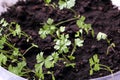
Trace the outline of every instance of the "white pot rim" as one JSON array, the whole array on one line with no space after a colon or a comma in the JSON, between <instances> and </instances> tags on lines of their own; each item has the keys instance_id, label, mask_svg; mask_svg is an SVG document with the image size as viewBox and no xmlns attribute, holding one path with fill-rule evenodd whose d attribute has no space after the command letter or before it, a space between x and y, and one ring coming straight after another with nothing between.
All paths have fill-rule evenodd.
<instances>
[{"instance_id":1,"label":"white pot rim","mask_svg":"<svg viewBox=\"0 0 120 80\"><path fill-rule=\"evenodd\" d=\"M0 80L28 80L24 78L23 78L12 73L0 66ZM119 71L115 73L107 76L97 78L91 79L89 80L119 80L120 76L120 71Z\"/></svg>"},{"instance_id":2,"label":"white pot rim","mask_svg":"<svg viewBox=\"0 0 120 80\"><path fill-rule=\"evenodd\" d=\"M0 80L28 80L24 78L23 78L12 73L8 71L2 67L0 65Z\"/></svg>"}]
</instances>

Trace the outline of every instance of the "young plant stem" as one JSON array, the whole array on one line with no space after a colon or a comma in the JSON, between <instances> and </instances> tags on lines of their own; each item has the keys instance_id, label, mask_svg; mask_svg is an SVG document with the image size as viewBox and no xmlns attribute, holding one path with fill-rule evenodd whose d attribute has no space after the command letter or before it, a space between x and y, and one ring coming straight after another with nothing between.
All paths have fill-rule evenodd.
<instances>
[{"instance_id":1,"label":"young plant stem","mask_svg":"<svg viewBox=\"0 0 120 80\"><path fill-rule=\"evenodd\" d=\"M73 48L71 53L71 57L73 55L76 49L76 44L73 44Z\"/></svg>"},{"instance_id":2,"label":"young plant stem","mask_svg":"<svg viewBox=\"0 0 120 80\"><path fill-rule=\"evenodd\" d=\"M64 23L69 22L75 20L79 18L79 17L80 16L76 17L63 21L58 22L60 23L55 24L55 26L58 26Z\"/></svg>"},{"instance_id":3,"label":"young plant stem","mask_svg":"<svg viewBox=\"0 0 120 80\"><path fill-rule=\"evenodd\" d=\"M70 63L70 61L66 58L64 54L62 54L63 57L67 63Z\"/></svg>"},{"instance_id":4,"label":"young plant stem","mask_svg":"<svg viewBox=\"0 0 120 80\"><path fill-rule=\"evenodd\" d=\"M75 10L74 9L70 9L74 14L75 17L77 17L77 14ZM80 16L80 15L79 14L79 16Z\"/></svg>"},{"instance_id":5,"label":"young plant stem","mask_svg":"<svg viewBox=\"0 0 120 80\"><path fill-rule=\"evenodd\" d=\"M113 72L108 66L101 64L100 65L100 66L105 68L100 68L104 70L110 71L111 74L113 74Z\"/></svg>"},{"instance_id":6,"label":"young plant stem","mask_svg":"<svg viewBox=\"0 0 120 80\"><path fill-rule=\"evenodd\" d=\"M29 47L23 54L24 55L31 49L36 46L33 45Z\"/></svg>"},{"instance_id":7,"label":"young plant stem","mask_svg":"<svg viewBox=\"0 0 120 80\"><path fill-rule=\"evenodd\" d=\"M15 47L9 43L7 42L5 42L6 45L13 49L15 49Z\"/></svg>"},{"instance_id":8,"label":"young plant stem","mask_svg":"<svg viewBox=\"0 0 120 80\"><path fill-rule=\"evenodd\" d=\"M112 43L112 45L111 43L109 47L108 45L107 52L107 56L109 53L110 48L115 54L114 46L115 47L114 43Z\"/></svg>"}]
</instances>

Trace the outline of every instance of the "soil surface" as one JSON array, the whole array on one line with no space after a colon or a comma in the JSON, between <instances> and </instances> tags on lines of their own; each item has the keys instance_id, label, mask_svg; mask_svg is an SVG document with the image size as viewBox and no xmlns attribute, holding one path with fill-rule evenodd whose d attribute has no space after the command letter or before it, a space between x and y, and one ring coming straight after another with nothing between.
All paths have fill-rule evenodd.
<instances>
[{"instance_id":1,"label":"soil surface","mask_svg":"<svg viewBox=\"0 0 120 80\"><path fill-rule=\"evenodd\" d=\"M120 69L120 11L112 5L111 1L109 0L76 0L76 4L73 8L77 13L78 14L83 15L86 17L86 21L84 22L92 24L92 26L95 32L95 36L99 32L103 32L107 34L110 41L110 43L115 43L116 47L115 46L114 51L110 50L108 55L106 55L106 52L109 45L108 44L105 40L98 41L94 38L89 35L85 36L85 40L84 45L83 47L79 48L75 51L74 56L76 57L75 61L76 65L75 68L67 67L67 68L61 64L60 63L61 67L56 67L54 68L56 80L86 80L103 76L110 74L110 72L109 71L101 70L99 72L95 72L94 75L90 76L89 73L89 68L90 70L89 63L89 58L93 56L94 54L98 54L100 59L100 63L109 66L115 72L119 71ZM5 18L8 22L13 21L14 21L20 24L23 31L25 31L28 35L32 36L32 38L31 42L33 42L39 46L39 48L34 48L27 53L25 55L28 65L29 68L33 69L36 62L36 56L40 51L44 51L46 56L47 55L51 54L50 53L54 51L52 37L50 36L45 39L44 40L40 38L38 32L40 27L41 28L42 27L42 23L46 22L48 18L50 18L54 19L56 23L60 21L69 19L74 17L74 13L70 10L66 9L62 10L57 9L59 8L54 9L54 8L49 6L45 6L43 0L29 0L25 2L19 2L15 5L10 8L9 8L7 12L2 14L1 18ZM72 35L76 30L76 25L75 21L71 21L71 22L63 24L66 28L66 32L70 34L70 38L72 39ZM22 39L14 41L17 47L21 48L21 51L25 51L31 44L24 41L26 40L23 39ZM51 80L51 76L46 75L45 80ZM32 75L30 79L31 80L32 80Z\"/></svg>"}]
</instances>

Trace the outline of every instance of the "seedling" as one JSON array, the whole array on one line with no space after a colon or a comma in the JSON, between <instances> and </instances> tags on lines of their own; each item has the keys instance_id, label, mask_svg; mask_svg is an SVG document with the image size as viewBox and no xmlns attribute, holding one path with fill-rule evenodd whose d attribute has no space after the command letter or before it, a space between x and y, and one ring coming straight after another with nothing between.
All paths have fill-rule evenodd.
<instances>
[{"instance_id":1,"label":"seedling","mask_svg":"<svg viewBox=\"0 0 120 80\"><path fill-rule=\"evenodd\" d=\"M115 54L114 46L115 48L115 44L113 43L112 43L108 46L106 54L108 55L110 50L112 50Z\"/></svg>"},{"instance_id":2,"label":"seedling","mask_svg":"<svg viewBox=\"0 0 120 80\"><path fill-rule=\"evenodd\" d=\"M107 35L105 33L99 32L97 35L97 40L100 41L101 39L106 40L107 39Z\"/></svg>"},{"instance_id":3,"label":"seedling","mask_svg":"<svg viewBox=\"0 0 120 80\"><path fill-rule=\"evenodd\" d=\"M12 72L20 76L22 76L26 73L26 69L25 71L22 69L25 69L26 64L25 60L26 61L25 59L19 50L19 48L16 48L14 43L13 45L10 40L12 36L13 37L19 38L23 37L27 38L29 42L30 37L25 33L21 30L20 25L16 24L18 23L13 22L9 23L6 21L4 20L6 19L2 19L0 22L1 27L0 28L0 57L1 57L0 61L0 65ZM13 66L13 64L18 64L15 66ZM7 64L7 62L8 61L11 63ZM13 28L13 24L14 26L16 28ZM7 46L7 51L6 49Z\"/></svg>"},{"instance_id":4,"label":"seedling","mask_svg":"<svg viewBox=\"0 0 120 80\"><path fill-rule=\"evenodd\" d=\"M64 31L65 33L65 26L60 26L59 28L59 25L63 25L61 24L71 21L78 19L78 17L76 17L74 18L63 21L60 22L56 24L53 24L54 20L50 18L47 21L44 25L42 29L41 27L39 33L41 38L43 39L47 37L47 35L51 35L54 39L53 40L55 43L54 48L56 51L57 55L62 55L62 58L58 58L57 60L61 59L64 63L66 67L70 66L74 68L75 64L76 63L71 63L70 60L74 60L76 58L73 55L77 47L82 47L84 42L83 33L84 30L88 33L89 30L92 30L91 26L88 23L88 27L86 23L85 25L84 18L85 17L82 17L78 20L77 20L77 24L81 23L82 21L83 25L81 28L80 25L78 27L80 28L78 32L75 35L74 43L72 44L73 48L70 55L68 55L68 56L63 53L67 53L66 54L70 51L69 48L70 44L71 46L71 41L69 39L69 34L65 34ZM45 74L43 69L40 69L44 66L46 68L51 68L55 66L53 65L57 62L53 63L52 61L54 61L53 57L51 55L46 57L47 58L43 58L43 52L38 55L37 56L37 61L39 61L35 66L35 72L37 76L41 79L44 79L44 74ZM54 37L53 35L54 33ZM39 55L39 59L38 57Z\"/></svg>"},{"instance_id":5,"label":"seedling","mask_svg":"<svg viewBox=\"0 0 120 80\"><path fill-rule=\"evenodd\" d=\"M81 38L76 38L74 41L73 48L71 53L72 54L67 57L71 60L74 60L75 58L73 55L77 47L82 47L83 45L84 40L79 39Z\"/></svg>"},{"instance_id":6,"label":"seedling","mask_svg":"<svg viewBox=\"0 0 120 80\"><path fill-rule=\"evenodd\" d=\"M90 67L90 75L94 75L93 74L94 71L99 71L100 70L100 66L98 56L96 53L92 58L89 59Z\"/></svg>"},{"instance_id":7,"label":"seedling","mask_svg":"<svg viewBox=\"0 0 120 80\"><path fill-rule=\"evenodd\" d=\"M46 68L50 68L54 67L55 63L57 62L59 58L59 54L56 52L53 53L49 56L45 58L43 56L44 53L42 52L39 53L41 54L38 54L36 58L37 62L37 64L35 64L35 73L40 79L44 79L44 74L46 73L43 73L43 66ZM49 73L48 72L48 74L49 74ZM53 74L52 75L53 77Z\"/></svg>"},{"instance_id":8,"label":"seedling","mask_svg":"<svg viewBox=\"0 0 120 80\"><path fill-rule=\"evenodd\" d=\"M101 69L106 70L111 72L111 75L113 73L111 69L107 66L102 64L100 64L100 61L97 54L93 55L93 57L89 59L90 69L90 75L93 75L94 71L99 71Z\"/></svg>"},{"instance_id":9,"label":"seedling","mask_svg":"<svg viewBox=\"0 0 120 80\"><path fill-rule=\"evenodd\" d=\"M22 76L26 73L22 71L25 66L26 66L26 62L24 61L17 63L17 65L18 66L14 67L11 65L9 65L8 70L13 73L17 75Z\"/></svg>"},{"instance_id":10,"label":"seedling","mask_svg":"<svg viewBox=\"0 0 120 80\"><path fill-rule=\"evenodd\" d=\"M107 35L105 33L99 32L97 36L97 39L98 41L102 39L105 40L107 40L107 42L111 45L108 46L106 54L108 55L110 50L111 49L115 54L114 46L115 48L115 44L113 43L110 44L110 40L108 39L107 39Z\"/></svg>"},{"instance_id":11,"label":"seedling","mask_svg":"<svg viewBox=\"0 0 120 80\"><path fill-rule=\"evenodd\" d=\"M82 15L79 19L79 21L78 19L76 23L79 28L83 30L84 30L88 35L89 31L91 31L93 38L94 36L94 31L91 26L91 24L86 24L85 21L85 17L83 16Z\"/></svg>"},{"instance_id":12,"label":"seedling","mask_svg":"<svg viewBox=\"0 0 120 80\"><path fill-rule=\"evenodd\" d=\"M67 53L69 50L67 46L71 45L71 41L69 39L68 41L69 35L68 34L66 35L62 34L62 35L59 36L61 37L57 37L59 38L54 40L55 44L54 49L58 50L59 53L64 53L62 52Z\"/></svg>"},{"instance_id":13,"label":"seedling","mask_svg":"<svg viewBox=\"0 0 120 80\"><path fill-rule=\"evenodd\" d=\"M76 17L63 21L59 22L55 24L53 19L49 18L43 26L39 31L39 34L42 39L45 39L48 35L52 36L54 44L54 48L55 52L51 53L52 54L48 56L44 56L44 52L40 52L36 57L37 64L36 62L35 66L35 70L33 71L38 78L44 80L44 76L45 74L49 74L51 75L53 80L55 80L54 73L55 72L51 71L51 68L54 68L56 63L60 60L63 61L63 62L66 67L71 66L74 68L75 64L74 62L70 62L76 58L73 55L78 47L82 47L84 42L83 30L84 31L85 31L88 35L90 30L94 38L94 31L91 26L90 24L86 24L85 21L85 17L83 16L80 17L82 18ZM7 66L10 71L18 75L23 76L25 73L24 69L25 69L26 64L25 60L23 56L24 55L31 49L34 47L39 47L33 43L32 44L31 48L30 46L22 55L18 48L15 47L15 44L11 44L9 40L8 40L10 36L21 38L23 36L28 38L29 39L28 35L23 32L18 24L14 22L8 23L3 19L0 22L0 23L2 26L0 29L0 57L1 57L0 61L0 65L5 65L7 61L11 60L11 64ZM100 64L100 61L97 54L96 54L91 58L89 59L90 67L90 75L93 75L94 71L98 71L101 69L107 70L111 72L112 74L112 71L108 66ZM79 29L76 33L75 36L76 37L72 40L69 40L72 38L69 38L69 34L66 33L65 30L66 27L61 25L67 22L74 21L77 20L76 23ZM69 9L73 7L75 3L75 0L64 0L66 1L59 0L60 9L66 8L70 8ZM98 33L97 38L98 41L102 39L107 39L107 35L101 32L102 33ZM114 49L112 48L116 46L113 44L112 44L108 47L107 54L109 53L109 49ZM50 0L43 0L48 4L52 1ZM3 48L6 46L7 46L9 50L7 51ZM16 63L18 65L14 66L12 65L12 63ZM71 51L70 53L70 48L74 48ZM14 29L12 25L16 26L15 27ZM17 59L21 56L20 60ZM72 43L73 41L73 45Z\"/></svg>"}]
</instances>

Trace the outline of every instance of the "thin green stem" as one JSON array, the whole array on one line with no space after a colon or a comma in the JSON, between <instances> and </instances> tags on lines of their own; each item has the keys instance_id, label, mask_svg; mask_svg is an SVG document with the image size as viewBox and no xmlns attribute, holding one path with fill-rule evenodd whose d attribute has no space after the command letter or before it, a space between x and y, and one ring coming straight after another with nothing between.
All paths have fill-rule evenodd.
<instances>
[{"instance_id":1,"label":"thin green stem","mask_svg":"<svg viewBox=\"0 0 120 80\"><path fill-rule=\"evenodd\" d=\"M64 23L72 21L78 19L80 17L73 17L75 18L68 19L64 21L58 22L60 23L55 24L55 26L58 26Z\"/></svg>"},{"instance_id":2,"label":"thin green stem","mask_svg":"<svg viewBox=\"0 0 120 80\"><path fill-rule=\"evenodd\" d=\"M111 72L112 75L113 73L114 72L110 69L111 68L105 65L101 64L100 64L100 66L105 68L106 70Z\"/></svg>"},{"instance_id":3,"label":"thin green stem","mask_svg":"<svg viewBox=\"0 0 120 80\"><path fill-rule=\"evenodd\" d=\"M24 55L31 49L34 47L38 47L38 46L32 43L32 46L27 49L23 54Z\"/></svg>"},{"instance_id":4,"label":"thin green stem","mask_svg":"<svg viewBox=\"0 0 120 80\"><path fill-rule=\"evenodd\" d=\"M73 9L69 9L74 13L75 17L77 17L77 14L75 10Z\"/></svg>"},{"instance_id":5,"label":"thin green stem","mask_svg":"<svg viewBox=\"0 0 120 80\"><path fill-rule=\"evenodd\" d=\"M62 54L62 55L66 62L70 63L70 61L66 58L64 54Z\"/></svg>"},{"instance_id":6,"label":"thin green stem","mask_svg":"<svg viewBox=\"0 0 120 80\"><path fill-rule=\"evenodd\" d=\"M0 52L3 53L9 53L9 51L3 50L0 49Z\"/></svg>"},{"instance_id":7,"label":"thin green stem","mask_svg":"<svg viewBox=\"0 0 120 80\"><path fill-rule=\"evenodd\" d=\"M31 49L35 46L32 46L28 48L23 54L24 55Z\"/></svg>"},{"instance_id":8,"label":"thin green stem","mask_svg":"<svg viewBox=\"0 0 120 80\"><path fill-rule=\"evenodd\" d=\"M4 43L11 48L15 49L15 47L9 43L7 42Z\"/></svg>"},{"instance_id":9,"label":"thin green stem","mask_svg":"<svg viewBox=\"0 0 120 80\"><path fill-rule=\"evenodd\" d=\"M73 48L71 53L71 57L73 55L76 49L76 44L73 44Z\"/></svg>"}]
</instances>

